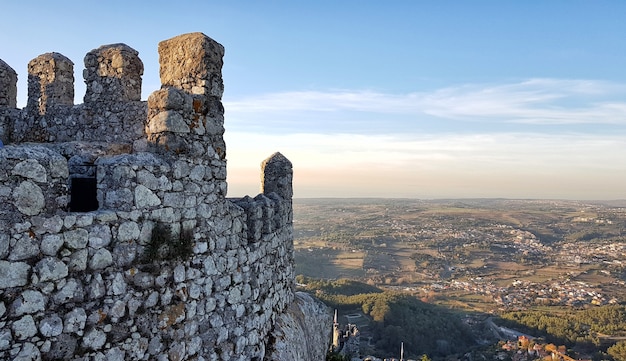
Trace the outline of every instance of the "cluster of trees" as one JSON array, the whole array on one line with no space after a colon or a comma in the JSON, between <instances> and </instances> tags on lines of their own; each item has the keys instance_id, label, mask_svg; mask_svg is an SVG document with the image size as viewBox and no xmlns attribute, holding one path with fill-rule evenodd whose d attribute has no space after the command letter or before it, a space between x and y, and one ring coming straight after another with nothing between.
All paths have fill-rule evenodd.
<instances>
[{"instance_id":1,"label":"cluster of trees","mask_svg":"<svg viewBox=\"0 0 626 361\"><path fill-rule=\"evenodd\" d=\"M607 353L616 361L626 361L626 341L620 341L615 344L607 349Z\"/></svg>"},{"instance_id":2,"label":"cluster of trees","mask_svg":"<svg viewBox=\"0 0 626 361\"><path fill-rule=\"evenodd\" d=\"M443 265L444 261L443 259L437 258L425 253L420 253L416 252L412 254L411 254L410 258L414 260L417 267L427 267L434 264L441 265Z\"/></svg>"},{"instance_id":3,"label":"cluster of trees","mask_svg":"<svg viewBox=\"0 0 626 361\"><path fill-rule=\"evenodd\" d=\"M376 287L357 281L346 279L341 279L332 281L308 277L301 275L297 275L295 279L297 283L305 285L305 288L309 291L314 291L320 293L347 295L353 295L371 293L384 292Z\"/></svg>"},{"instance_id":4,"label":"cluster of trees","mask_svg":"<svg viewBox=\"0 0 626 361\"><path fill-rule=\"evenodd\" d=\"M570 346L587 346L591 348L598 348L601 344L601 336L610 336L615 337L626 336L626 306L620 305L610 305L601 307L566 312L532 311L511 312L501 315L500 323L504 326L514 328L533 335L545 337L548 342L564 344Z\"/></svg>"},{"instance_id":5,"label":"cluster of trees","mask_svg":"<svg viewBox=\"0 0 626 361\"><path fill-rule=\"evenodd\" d=\"M474 338L471 331L458 315L438 306L425 303L410 295L392 291L384 291L369 285L350 280L322 281L308 279L305 286L309 291L313 291L323 301L331 307L348 312L353 312L358 309L372 320L369 326L375 346L375 353L382 357L398 354L400 343L404 341L405 353L414 357L426 354L432 356L442 356L464 351L474 344ZM307 281L300 277L300 281Z\"/></svg>"}]
</instances>

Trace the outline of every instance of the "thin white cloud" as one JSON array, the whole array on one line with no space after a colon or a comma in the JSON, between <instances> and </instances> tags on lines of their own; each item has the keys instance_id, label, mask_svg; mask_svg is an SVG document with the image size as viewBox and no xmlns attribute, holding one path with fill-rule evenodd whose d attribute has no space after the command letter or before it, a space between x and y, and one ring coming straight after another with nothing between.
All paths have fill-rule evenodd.
<instances>
[{"instance_id":1,"label":"thin white cloud","mask_svg":"<svg viewBox=\"0 0 626 361\"><path fill-rule=\"evenodd\" d=\"M463 119L467 120L491 118L510 122L540 124L626 124L626 102L617 102L626 92L626 86L599 81L577 80L534 79L518 83L490 86L469 85L442 89L425 96L422 100L424 112L444 118Z\"/></svg>"},{"instance_id":2,"label":"thin white cloud","mask_svg":"<svg viewBox=\"0 0 626 361\"><path fill-rule=\"evenodd\" d=\"M298 91L274 93L245 98L240 100L224 102L229 111L247 113L305 111L328 112L345 110L370 112L389 113L406 111L407 101L412 95L404 96L399 96L370 91L332 90L327 92L317 91ZM409 108L413 111L418 109L412 103Z\"/></svg>"},{"instance_id":3,"label":"thin white cloud","mask_svg":"<svg viewBox=\"0 0 626 361\"><path fill-rule=\"evenodd\" d=\"M225 102L227 112L235 119L247 119L257 117L279 120L283 116L292 118L300 114L318 114L321 118L326 113L357 112L407 116L412 118L428 116L446 119L482 122L488 121L495 122L530 124L626 124L626 93L626 85L596 80L529 79L525 81L507 84L470 84L440 89L429 92L415 92L404 94L390 94L366 90L303 91L268 94Z\"/></svg>"},{"instance_id":4,"label":"thin white cloud","mask_svg":"<svg viewBox=\"0 0 626 361\"><path fill-rule=\"evenodd\" d=\"M479 163L484 162L492 164L507 163L513 166L521 163L549 167L591 167L600 164L619 169L625 168L621 163L626 156L626 136L600 136L579 134L561 135L549 135L534 133L488 133L464 135L457 134L396 135L311 134L307 133L287 135L261 135L254 133L235 133L226 135L230 152L246 154L248 158L254 159L263 154L269 155L275 151L288 151L305 164L313 166L340 167L357 164L408 164L414 161L429 161L440 162L444 160Z\"/></svg>"},{"instance_id":5,"label":"thin white cloud","mask_svg":"<svg viewBox=\"0 0 626 361\"><path fill-rule=\"evenodd\" d=\"M292 92L272 94L225 103L229 127L226 136L229 152L229 185L235 194L253 193L258 189L257 176L260 160L279 150L293 162L296 194L300 197L344 196L348 197L377 196L438 197L504 197L606 199L622 197L626 174L623 161L626 157L626 117L626 84L584 80L531 79L526 81L507 84L478 85L474 84L439 89L428 93L388 94L371 91Z\"/></svg>"},{"instance_id":6,"label":"thin white cloud","mask_svg":"<svg viewBox=\"0 0 626 361\"><path fill-rule=\"evenodd\" d=\"M562 135L550 135L530 133L477 134L467 135L449 134L392 136L388 135L310 134L295 134L287 136L234 133L227 138L229 150L229 183L233 192L243 194L254 193L258 187L257 175L261 159L279 150L293 162L295 175L294 182L299 197L345 196L350 197L368 196L449 197L527 197L588 199L597 198L623 198L623 185L626 180L626 170L622 165L626 152L626 136Z\"/></svg>"}]
</instances>

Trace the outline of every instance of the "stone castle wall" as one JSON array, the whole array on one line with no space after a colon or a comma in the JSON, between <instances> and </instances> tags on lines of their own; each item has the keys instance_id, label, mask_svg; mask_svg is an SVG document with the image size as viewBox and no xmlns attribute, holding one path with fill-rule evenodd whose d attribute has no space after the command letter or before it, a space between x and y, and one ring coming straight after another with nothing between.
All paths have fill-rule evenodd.
<instances>
[{"instance_id":1,"label":"stone castle wall","mask_svg":"<svg viewBox=\"0 0 626 361\"><path fill-rule=\"evenodd\" d=\"M16 109L16 71L0 60L0 139L5 145L0 152L0 359L29 360L254 360L275 359L273 353L282 338L275 328L294 300L294 284L291 163L278 152L262 163L262 193L253 198L227 199L221 67L224 50L220 44L202 34L192 32L159 43L162 87L145 102L140 101L143 66L136 51L122 43L97 48L86 55L84 77L88 87L83 104L73 105L73 63L58 52L41 55L29 63L28 87L29 99L25 109Z\"/></svg>"}]
</instances>

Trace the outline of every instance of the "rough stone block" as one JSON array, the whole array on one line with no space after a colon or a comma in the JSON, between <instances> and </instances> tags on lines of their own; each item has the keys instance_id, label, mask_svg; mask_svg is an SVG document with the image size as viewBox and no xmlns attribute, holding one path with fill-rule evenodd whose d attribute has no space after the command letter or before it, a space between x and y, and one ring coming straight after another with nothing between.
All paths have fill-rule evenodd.
<instances>
[{"instance_id":1,"label":"rough stone block","mask_svg":"<svg viewBox=\"0 0 626 361\"><path fill-rule=\"evenodd\" d=\"M188 95L179 89L171 87L165 87L152 93L148 99L148 106L150 109L165 110L183 110L187 103L190 111L191 109L191 100Z\"/></svg>"},{"instance_id":2,"label":"rough stone block","mask_svg":"<svg viewBox=\"0 0 626 361\"><path fill-rule=\"evenodd\" d=\"M166 132L181 133L189 133L190 129L181 114L175 111L165 111L159 113L150 119L148 126L148 133L151 134Z\"/></svg>"},{"instance_id":3,"label":"rough stone block","mask_svg":"<svg viewBox=\"0 0 626 361\"><path fill-rule=\"evenodd\" d=\"M161 83L165 86L173 86L185 90L191 94L193 87L200 87L202 90L195 89L194 94L204 94L210 90L210 80L215 77L221 78L221 70L223 65L224 47L216 41L201 33L197 32L182 35L160 42L158 47L159 55Z\"/></svg>"}]
</instances>

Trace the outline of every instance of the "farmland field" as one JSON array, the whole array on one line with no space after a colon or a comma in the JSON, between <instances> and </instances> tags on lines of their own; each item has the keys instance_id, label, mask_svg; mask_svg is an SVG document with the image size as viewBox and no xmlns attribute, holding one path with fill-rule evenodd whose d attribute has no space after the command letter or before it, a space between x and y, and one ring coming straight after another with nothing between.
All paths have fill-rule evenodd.
<instances>
[{"instance_id":1,"label":"farmland field","mask_svg":"<svg viewBox=\"0 0 626 361\"><path fill-rule=\"evenodd\" d=\"M294 204L294 241L297 273L310 277L326 279L348 278L383 287L401 289L433 302L475 310L490 311L554 305L575 305L617 303L626 301L626 207L619 203L608 204L572 201L484 199L466 200L360 199L295 199Z\"/></svg>"}]
</instances>

